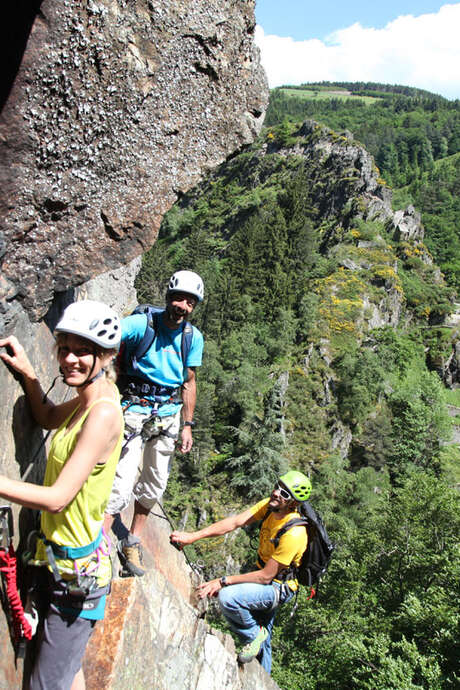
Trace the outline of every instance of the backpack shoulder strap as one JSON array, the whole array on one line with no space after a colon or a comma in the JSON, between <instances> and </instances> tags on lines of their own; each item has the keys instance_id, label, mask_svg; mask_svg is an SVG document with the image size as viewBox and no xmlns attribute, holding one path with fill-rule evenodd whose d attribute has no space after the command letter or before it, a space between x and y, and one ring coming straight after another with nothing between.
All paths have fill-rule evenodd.
<instances>
[{"instance_id":1,"label":"backpack shoulder strap","mask_svg":"<svg viewBox=\"0 0 460 690\"><path fill-rule=\"evenodd\" d=\"M162 312L152 309L146 309L143 311L147 318L146 328L143 337L137 345L132 353L127 353L129 362L135 371L138 367L138 362L148 351L152 346L159 328L159 319ZM182 330L181 343L181 357L184 368L191 348L193 337L193 327L189 322L185 322Z\"/></svg>"},{"instance_id":2,"label":"backpack shoulder strap","mask_svg":"<svg viewBox=\"0 0 460 690\"><path fill-rule=\"evenodd\" d=\"M193 327L189 322L185 322L182 332L181 347L181 357L185 373L187 359L191 348L193 337Z\"/></svg>"},{"instance_id":3,"label":"backpack shoulder strap","mask_svg":"<svg viewBox=\"0 0 460 690\"><path fill-rule=\"evenodd\" d=\"M299 516L299 518L293 518L280 528L275 536L271 541L275 546L276 549L279 544L281 538L285 533L291 529L296 526L303 526L307 527L309 523L308 519L304 517Z\"/></svg>"},{"instance_id":4,"label":"backpack shoulder strap","mask_svg":"<svg viewBox=\"0 0 460 690\"><path fill-rule=\"evenodd\" d=\"M148 351L152 345L155 339L158 326L158 313L154 312L146 312L147 321L144 334L141 340L137 345L135 349L130 356L130 362L133 369L137 370L138 366L138 362Z\"/></svg>"},{"instance_id":5,"label":"backpack shoulder strap","mask_svg":"<svg viewBox=\"0 0 460 690\"><path fill-rule=\"evenodd\" d=\"M273 511L269 508L268 507L265 513L260 522L259 527L262 528L263 524L265 521Z\"/></svg>"}]
</instances>

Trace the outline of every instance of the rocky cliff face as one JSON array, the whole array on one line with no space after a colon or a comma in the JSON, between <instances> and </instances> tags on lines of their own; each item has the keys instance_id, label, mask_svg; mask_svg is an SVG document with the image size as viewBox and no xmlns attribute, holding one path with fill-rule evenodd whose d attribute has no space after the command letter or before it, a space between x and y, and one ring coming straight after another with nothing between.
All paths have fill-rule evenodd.
<instances>
[{"instance_id":1,"label":"rocky cliff face","mask_svg":"<svg viewBox=\"0 0 460 690\"><path fill-rule=\"evenodd\" d=\"M52 351L51 332L63 307L76 298L87 297L105 300L122 313L136 301L132 285L140 254L154 243L164 212L204 174L240 147L252 141L261 127L269 93L254 42L254 0L66 0L34 0L10 6L8 37L3 47L7 57L0 99L0 214L0 336L14 333L24 345L46 388L57 373ZM39 482L45 461L45 439L33 423L19 384L0 362L1 401L4 411L0 421L3 442L0 458L1 472ZM0 687L11 688L20 685L20 664L16 669L3 615L0 619L3 644L0 666ZM67 392L57 382L52 398L61 402Z\"/></svg>"},{"instance_id":2,"label":"rocky cliff face","mask_svg":"<svg viewBox=\"0 0 460 690\"><path fill-rule=\"evenodd\" d=\"M250 149L224 163L180 201L161 230L165 243L170 242L169 256L174 257L176 247L195 237L210 236L212 240L199 259L211 282L214 274L212 310L226 309L226 290L242 291L244 298L255 303L264 289L260 303L291 309L304 325L298 326L296 347L300 342L307 352L298 363L293 359L283 398L286 402L286 423L283 427L290 452L294 445L301 463L311 447L312 456L325 457L333 453L349 459L356 430L356 419L343 408L340 365L344 353L361 350L372 353L376 347L373 329L404 329L412 323L421 324L428 334L432 325L443 322L450 298L442 277L423 242L424 232L419 213L411 206L395 212L392 207L392 192L382 179L371 155L347 132L336 132L310 120L299 126L289 122L266 130ZM451 340L429 348L437 353L436 367L446 381L457 377L456 333ZM312 399L313 406L303 408L312 425L305 434L297 422L302 406L300 390L304 391L304 400ZM264 327L242 301L244 312L257 333ZM233 362L245 358L256 364L246 343L246 349L236 350ZM213 356L224 368L232 366L224 353ZM220 332L210 324L208 336L220 343ZM286 284L293 285L293 300L283 292ZM235 335L230 327L223 326L227 342ZM217 400L221 393L220 384L212 380ZM267 309L263 316L269 323L274 314ZM244 230L247 234L248 253L244 252ZM270 303L270 289L278 298ZM233 275L221 258L228 259ZM233 318L230 307L225 318ZM210 264L204 263L207 250ZM238 262L237 251L245 260ZM271 365L277 372L278 360ZM240 403L234 398L235 410ZM198 214L203 207L208 213ZM269 283L269 275L277 278Z\"/></svg>"},{"instance_id":3,"label":"rocky cliff face","mask_svg":"<svg viewBox=\"0 0 460 690\"><path fill-rule=\"evenodd\" d=\"M242 668L237 663L234 643L231 636L211 628L206 622L205 613L195 600L192 580L197 584L195 574L186 563L184 557L169 544L169 525L158 517L150 516L143 541L145 545L145 562L148 568L144 578L115 579L105 620L96 629L92 644L88 647L84 663L88 690L123 690L127 688L151 688L155 690L276 690L278 686L255 660ZM122 522L129 525L129 516L125 515ZM162 514L158 506L154 513ZM123 528L115 524L116 532Z\"/></svg>"},{"instance_id":4,"label":"rocky cliff face","mask_svg":"<svg viewBox=\"0 0 460 690\"><path fill-rule=\"evenodd\" d=\"M73 287L104 271L125 264L154 243L163 214L182 193L197 182L203 171L214 167L233 151L252 140L260 128L268 96L266 82L253 41L255 1L189 0L45 0L35 3L36 13L18 73L9 74L11 86L0 120L0 138L3 163L0 178L2 280L0 284L2 325L10 330L18 301L35 321L45 315L55 293ZM20 4L13 14L11 34L25 32L27 20ZM22 46L14 45L11 50L17 62Z\"/></svg>"},{"instance_id":5,"label":"rocky cliff face","mask_svg":"<svg viewBox=\"0 0 460 690\"><path fill-rule=\"evenodd\" d=\"M135 300L128 287L130 270L122 269L154 242L163 215L179 195L232 152L253 139L261 126L268 97L266 82L253 41L254 21L254 0L227 1L105 0L45 0L31 3L26 13L21 4L12 9L10 58L0 120L0 206L2 221L0 228L0 335L15 333L25 345L46 385L57 372L48 351L51 345L50 332L62 308L80 294L74 290L94 276L106 273L97 295L121 311ZM30 460L31 448L19 438L27 424L17 404L10 414L20 390L2 364L0 368L5 414L1 422L3 464L15 456L21 468ZM13 413L18 432L16 442L10 433Z\"/></svg>"}]
</instances>

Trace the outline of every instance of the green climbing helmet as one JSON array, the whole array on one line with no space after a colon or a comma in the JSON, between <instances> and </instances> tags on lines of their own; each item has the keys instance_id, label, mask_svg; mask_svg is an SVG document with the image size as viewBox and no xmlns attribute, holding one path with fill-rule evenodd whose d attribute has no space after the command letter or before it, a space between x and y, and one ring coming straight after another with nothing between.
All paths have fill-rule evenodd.
<instances>
[{"instance_id":1,"label":"green climbing helmet","mask_svg":"<svg viewBox=\"0 0 460 690\"><path fill-rule=\"evenodd\" d=\"M309 478L301 472L293 470L292 469L278 479L288 490L293 498L298 501L304 501L308 499L312 490L312 486Z\"/></svg>"}]
</instances>

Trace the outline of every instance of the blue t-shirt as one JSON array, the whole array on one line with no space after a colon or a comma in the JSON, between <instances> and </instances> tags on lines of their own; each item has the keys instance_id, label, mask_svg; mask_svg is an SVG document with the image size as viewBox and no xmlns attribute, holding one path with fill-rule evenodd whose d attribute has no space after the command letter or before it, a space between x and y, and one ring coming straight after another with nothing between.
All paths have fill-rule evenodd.
<instances>
[{"instance_id":1,"label":"blue t-shirt","mask_svg":"<svg viewBox=\"0 0 460 690\"><path fill-rule=\"evenodd\" d=\"M137 361L137 371L129 367L126 373L163 386L178 388L184 383L187 367L196 367L201 365L204 342L202 334L196 327L192 326L193 333L191 347L184 367L181 356L182 326L173 330L163 324L163 315L159 313L157 321L158 325L155 338L152 345L144 356ZM147 314L135 314L122 319L122 343L129 352L135 349L142 339L144 335L147 323ZM161 404L158 410L158 416L164 416L174 414L180 409L181 403L173 403ZM152 413L150 408L137 405L132 405L129 410L148 414ZM168 400L169 395L165 395L163 399ZM146 395L147 400L152 396Z\"/></svg>"}]
</instances>

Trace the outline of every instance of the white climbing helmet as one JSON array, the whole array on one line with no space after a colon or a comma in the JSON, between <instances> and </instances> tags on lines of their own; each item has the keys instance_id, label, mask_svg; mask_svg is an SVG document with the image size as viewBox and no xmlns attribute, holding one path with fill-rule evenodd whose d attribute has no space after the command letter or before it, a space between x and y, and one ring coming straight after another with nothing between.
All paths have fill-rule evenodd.
<instances>
[{"instance_id":1,"label":"white climbing helmet","mask_svg":"<svg viewBox=\"0 0 460 690\"><path fill-rule=\"evenodd\" d=\"M119 317L115 311L104 303L90 300L83 300L69 305L65 310L55 329L55 333L69 333L77 335L95 343L105 349L118 349L121 338L121 329Z\"/></svg>"},{"instance_id":2,"label":"white climbing helmet","mask_svg":"<svg viewBox=\"0 0 460 690\"><path fill-rule=\"evenodd\" d=\"M196 272L185 270L174 272L171 277L168 285L167 294L174 292L184 292L192 295L196 297L198 301L202 301L204 297L204 285L200 276Z\"/></svg>"}]
</instances>

